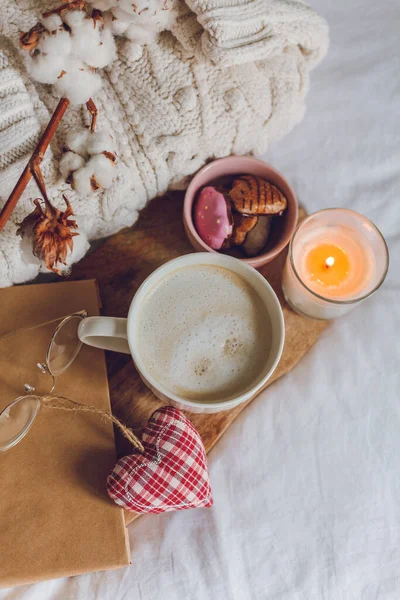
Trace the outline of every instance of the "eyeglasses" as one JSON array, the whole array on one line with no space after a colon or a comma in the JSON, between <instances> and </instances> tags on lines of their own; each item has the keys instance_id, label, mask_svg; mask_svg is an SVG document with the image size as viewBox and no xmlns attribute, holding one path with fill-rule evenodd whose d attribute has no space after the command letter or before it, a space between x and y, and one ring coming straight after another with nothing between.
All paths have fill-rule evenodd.
<instances>
[{"instance_id":1,"label":"eyeglasses","mask_svg":"<svg viewBox=\"0 0 400 600\"><path fill-rule=\"evenodd\" d=\"M87 315L87 311L80 311L63 318L52 335L47 351L44 363L37 363L37 367L44 374L49 374L53 380L49 395L55 390L56 377L65 372L71 365L80 351L82 344L78 336L78 329L81 322ZM34 395L35 388L28 384L25 384L26 395L18 397L0 412L0 451L6 451L20 442L26 435L32 426L42 404L40 396Z\"/></svg>"}]
</instances>

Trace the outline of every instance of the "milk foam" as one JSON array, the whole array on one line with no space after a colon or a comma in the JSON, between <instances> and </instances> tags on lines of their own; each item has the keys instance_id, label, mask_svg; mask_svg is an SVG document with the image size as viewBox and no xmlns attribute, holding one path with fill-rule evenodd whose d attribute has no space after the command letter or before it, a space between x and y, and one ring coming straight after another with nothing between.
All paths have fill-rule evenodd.
<instances>
[{"instance_id":1,"label":"milk foam","mask_svg":"<svg viewBox=\"0 0 400 600\"><path fill-rule=\"evenodd\" d=\"M181 398L212 401L224 400L244 393L259 379L269 356L271 343L271 323L263 301L249 284L236 274L225 268L207 265L196 265L179 269L163 278L150 290L139 309L137 338L140 357L153 377Z\"/></svg>"}]
</instances>

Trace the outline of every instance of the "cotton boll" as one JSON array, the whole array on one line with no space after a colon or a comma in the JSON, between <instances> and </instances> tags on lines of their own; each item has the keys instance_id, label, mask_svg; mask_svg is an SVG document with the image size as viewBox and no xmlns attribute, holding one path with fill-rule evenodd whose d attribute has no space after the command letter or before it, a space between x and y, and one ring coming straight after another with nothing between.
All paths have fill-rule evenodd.
<instances>
[{"instance_id":1,"label":"cotton boll","mask_svg":"<svg viewBox=\"0 0 400 600\"><path fill-rule=\"evenodd\" d=\"M58 14L53 14L48 17L44 18L43 17L40 21L49 33L52 33L57 30L63 27L63 23L61 18Z\"/></svg>"},{"instance_id":2,"label":"cotton boll","mask_svg":"<svg viewBox=\"0 0 400 600\"><path fill-rule=\"evenodd\" d=\"M31 234L27 234L22 237L21 236L20 245L21 256L25 264L29 266L32 265L41 266L41 261L33 253L33 230Z\"/></svg>"},{"instance_id":3,"label":"cotton boll","mask_svg":"<svg viewBox=\"0 0 400 600\"><path fill-rule=\"evenodd\" d=\"M172 4L171 2L167 3L163 0L137 0L133 3L129 0L119 0L119 6L125 11L129 13L134 13L139 18L150 18L157 14L164 12L168 12L165 7L169 8Z\"/></svg>"},{"instance_id":4,"label":"cotton boll","mask_svg":"<svg viewBox=\"0 0 400 600\"><path fill-rule=\"evenodd\" d=\"M96 190L93 190L91 183L91 178L93 174L91 167L86 166L80 169L79 169L73 173L72 180L72 187L80 196L85 197L92 195Z\"/></svg>"},{"instance_id":5,"label":"cotton boll","mask_svg":"<svg viewBox=\"0 0 400 600\"><path fill-rule=\"evenodd\" d=\"M120 0L119 5L124 12L135 15L136 24L157 32L160 32L170 27L176 18L176 11L173 10L173 2L165 2L162 0L139 0L132 4L129 0Z\"/></svg>"},{"instance_id":6,"label":"cotton boll","mask_svg":"<svg viewBox=\"0 0 400 600\"><path fill-rule=\"evenodd\" d=\"M71 37L73 53L91 67L102 68L113 61L116 55L115 45L113 36L109 28L105 28L103 24L99 22L95 23L92 18L87 18L77 20L71 27L72 34Z\"/></svg>"},{"instance_id":7,"label":"cotton boll","mask_svg":"<svg viewBox=\"0 0 400 600\"><path fill-rule=\"evenodd\" d=\"M101 37L100 47L97 52L96 65L92 61L91 65L97 68L102 68L106 66L111 64L115 59L117 55L115 43L113 33L110 27L104 27Z\"/></svg>"},{"instance_id":8,"label":"cotton boll","mask_svg":"<svg viewBox=\"0 0 400 600\"><path fill-rule=\"evenodd\" d=\"M50 55L38 54L33 56L28 55L26 58L26 67L28 72L33 79L41 83L54 84L57 82L60 75L65 68L66 60L64 57L57 55Z\"/></svg>"},{"instance_id":9,"label":"cotton boll","mask_svg":"<svg viewBox=\"0 0 400 600\"><path fill-rule=\"evenodd\" d=\"M91 61L94 57L95 52L100 48L100 34L99 27L94 27L93 20L91 19L86 19L78 24L80 25L72 28L72 36L71 34L73 53L75 54L82 60L91 66L95 66Z\"/></svg>"},{"instance_id":10,"label":"cotton boll","mask_svg":"<svg viewBox=\"0 0 400 600\"><path fill-rule=\"evenodd\" d=\"M157 28L133 11L128 12L119 7L112 9L114 20L112 23L112 30L115 34L119 34L123 33L125 37L140 44L144 45L152 43L157 37ZM129 7L130 3L126 6Z\"/></svg>"},{"instance_id":11,"label":"cotton boll","mask_svg":"<svg viewBox=\"0 0 400 600\"><path fill-rule=\"evenodd\" d=\"M93 72L81 61L73 57L69 57L66 61L64 68L65 74L56 82L55 87L58 94L69 99L72 105L77 105L85 103L101 88L102 83L101 78L98 74Z\"/></svg>"},{"instance_id":12,"label":"cotton boll","mask_svg":"<svg viewBox=\"0 0 400 600\"><path fill-rule=\"evenodd\" d=\"M134 10L139 14L145 11L154 12L163 7L164 3L164 0L136 0L134 4ZM124 4L127 4L126 0ZM122 1L121 4L122 6Z\"/></svg>"},{"instance_id":13,"label":"cotton boll","mask_svg":"<svg viewBox=\"0 0 400 600\"><path fill-rule=\"evenodd\" d=\"M119 36L123 35L127 30L129 26L129 23L121 20L117 18L111 21L110 27L113 34Z\"/></svg>"},{"instance_id":14,"label":"cotton boll","mask_svg":"<svg viewBox=\"0 0 400 600\"><path fill-rule=\"evenodd\" d=\"M173 0L166 2L162 0L139 0L134 3L129 0L119 0L118 6L112 9L114 20L111 25L112 31L117 35L122 35L135 42L142 45L150 44L155 41L158 33L171 27L175 20L177 15L177 11L173 9L174 4ZM129 23L128 27L125 23Z\"/></svg>"},{"instance_id":15,"label":"cotton boll","mask_svg":"<svg viewBox=\"0 0 400 600\"><path fill-rule=\"evenodd\" d=\"M167 10L163 10L158 16L157 20L159 29L159 31L168 30L172 27L176 20L177 16L177 11L172 7Z\"/></svg>"},{"instance_id":16,"label":"cotton boll","mask_svg":"<svg viewBox=\"0 0 400 600\"><path fill-rule=\"evenodd\" d=\"M73 130L69 131L66 137L64 146L68 149L84 158L88 158L88 154L87 149L89 136L92 135L90 131L86 129L82 129L78 130Z\"/></svg>"},{"instance_id":17,"label":"cotton boll","mask_svg":"<svg viewBox=\"0 0 400 600\"><path fill-rule=\"evenodd\" d=\"M101 187L106 189L110 188L113 182L115 175L115 167L113 162L105 156L100 154L93 157L89 160L87 164L86 169L90 170L96 181Z\"/></svg>"},{"instance_id":18,"label":"cotton boll","mask_svg":"<svg viewBox=\"0 0 400 600\"><path fill-rule=\"evenodd\" d=\"M69 177L72 187L82 196L89 196L96 192L100 187L109 188L112 184L115 173L113 156L108 156L103 153L109 153L115 157L115 150L114 141L111 135L106 132L93 132L85 129L69 132L65 142L66 149L71 150L65 153L60 162L60 171L65 178Z\"/></svg>"},{"instance_id":19,"label":"cotton boll","mask_svg":"<svg viewBox=\"0 0 400 600\"><path fill-rule=\"evenodd\" d=\"M75 29L80 27L87 18L86 12L81 10L74 10L72 11L68 11L63 14L63 21L69 26L72 31ZM93 27L93 22L92 25Z\"/></svg>"},{"instance_id":20,"label":"cotton boll","mask_svg":"<svg viewBox=\"0 0 400 600\"><path fill-rule=\"evenodd\" d=\"M147 2L145 6L141 1L132 3L128 1L130 0L125 1L121 1L123 2L119 1L119 6L120 6L122 10L128 13L137 15L141 13L143 9L148 10L149 8L148 4Z\"/></svg>"},{"instance_id":21,"label":"cotton boll","mask_svg":"<svg viewBox=\"0 0 400 600\"><path fill-rule=\"evenodd\" d=\"M78 169L82 168L85 164L85 160L80 155L73 152L66 152L61 158L59 165L60 172L64 180L68 179L72 172L76 171Z\"/></svg>"},{"instance_id":22,"label":"cotton boll","mask_svg":"<svg viewBox=\"0 0 400 600\"><path fill-rule=\"evenodd\" d=\"M42 83L47 83L54 84L62 73L65 66L66 58L71 51L71 46L70 35L65 29L56 29L56 35L45 32L41 35L37 47L32 53L27 56L26 61L27 70L33 79ZM56 19L55 24L59 23Z\"/></svg>"},{"instance_id":23,"label":"cotton boll","mask_svg":"<svg viewBox=\"0 0 400 600\"><path fill-rule=\"evenodd\" d=\"M92 195L101 187L107 189L112 185L115 173L114 163L104 155L100 154L94 156L88 161L84 167L77 170L72 174L72 187L77 193L84 197Z\"/></svg>"},{"instance_id":24,"label":"cotton boll","mask_svg":"<svg viewBox=\"0 0 400 600\"><path fill-rule=\"evenodd\" d=\"M102 132L97 132L89 133L87 140L87 151L89 155L100 154L105 151L115 153L115 148L114 141L112 137L109 133L101 131Z\"/></svg>"},{"instance_id":25,"label":"cotton boll","mask_svg":"<svg viewBox=\"0 0 400 600\"><path fill-rule=\"evenodd\" d=\"M17 234L20 238L20 246L21 256L25 264L29 266L35 265L40 267L40 260L33 254L34 236L34 228L36 224L36 219L32 218L25 218L19 225L17 232Z\"/></svg>"},{"instance_id":26,"label":"cotton boll","mask_svg":"<svg viewBox=\"0 0 400 600\"><path fill-rule=\"evenodd\" d=\"M118 6L117 7L112 9L112 13L114 18L119 21L123 23L134 23L137 18L136 13L132 12L127 12L123 10Z\"/></svg>"},{"instance_id":27,"label":"cotton boll","mask_svg":"<svg viewBox=\"0 0 400 600\"><path fill-rule=\"evenodd\" d=\"M37 48L44 54L66 56L68 56L71 52L72 45L71 44L71 37L69 32L63 29L61 29L54 35L47 33L42 34Z\"/></svg>"},{"instance_id":28,"label":"cotton boll","mask_svg":"<svg viewBox=\"0 0 400 600\"><path fill-rule=\"evenodd\" d=\"M151 17L149 17L147 22L149 26L153 27L157 32L159 32L170 29L174 23L176 19L176 12L171 9L169 10L163 10L159 12L155 15Z\"/></svg>"},{"instance_id":29,"label":"cotton boll","mask_svg":"<svg viewBox=\"0 0 400 600\"><path fill-rule=\"evenodd\" d=\"M115 59L116 51L113 35L111 31L107 28L100 31L100 26L93 28L93 20L89 19L87 25L81 27L77 32L72 34L72 40L73 50L76 55L88 65L95 68L102 68L109 64Z\"/></svg>"}]
</instances>

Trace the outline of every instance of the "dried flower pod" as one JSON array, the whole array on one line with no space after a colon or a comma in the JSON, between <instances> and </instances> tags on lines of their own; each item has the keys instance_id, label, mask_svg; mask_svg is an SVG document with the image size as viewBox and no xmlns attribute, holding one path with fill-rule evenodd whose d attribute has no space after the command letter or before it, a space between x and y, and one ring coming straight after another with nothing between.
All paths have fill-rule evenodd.
<instances>
[{"instance_id":1,"label":"dried flower pod","mask_svg":"<svg viewBox=\"0 0 400 600\"><path fill-rule=\"evenodd\" d=\"M286 197L282 194L278 188L260 177L251 175L244 175L234 180L232 188L229 193L235 208L239 212L243 214L254 215L269 215L278 214L284 211L287 206L287 202Z\"/></svg>"},{"instance_id":2,"label":"dried flower pod","mask_svg":"<svg viewBox=\"0 0 400 600\"><path fill-rule=\"evenodd\" d=\"M66 261L68 254L72 253L73 247L73 237L80 235L74 231L77 227L75 220L70 219L74 214L73 210L67 198L63 194L63 198L67 207L65 211L61 211L52 206L50 202L45 200L45 206L43 211L39 199L34 200L35 207L34 211L25 218L19 226L17 234L23 237L31 236L33 255L45 264L48 269L60 275L63 274L57 265L67 265Z\"/></svg>"},{"instance_id":3,"label":"dried flower pod","mask_svg":"<svg viewBox=\"0 0 400 600\"><path fill-rule=\"evenodd\" d=\"M231 238L229 240L229 245L242 245L244 242L248 233L257 225L258 220L258 216L246 216L236 212L233 212L233 230Z\"/></svg>"}]
</instances>

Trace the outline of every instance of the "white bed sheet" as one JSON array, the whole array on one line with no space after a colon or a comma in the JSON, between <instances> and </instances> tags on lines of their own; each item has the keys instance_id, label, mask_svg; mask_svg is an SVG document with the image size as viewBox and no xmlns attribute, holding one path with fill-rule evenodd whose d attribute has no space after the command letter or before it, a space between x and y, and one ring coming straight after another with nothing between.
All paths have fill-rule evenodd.
<instances>
[{"instance_id":1,"label":"white bed sheet","mask_svg":"<svg viewBox=\"0 0 400 600\"><path fill-rule=\"evenodd\" d=\"M400 418L399 392L400 276L399 194L400 174L400 120L399 35L400 9L398 0L335 0L315 0L314 5L328 20L331 28L331 48L326 61L314 72L305 121L264 157L289 178L309 212L329 206L350 207L370 217L381 229L389 244L392 263L384 289L349 315L334 323L296 369L251 404L232 426L210 455L210 471L215 503L212 509L145 517L130 527L133 566L119 571L95 574L0 591L0 600L95 599L134 600L396 600L400 598Z\"/></svg>"}]
</instances>

